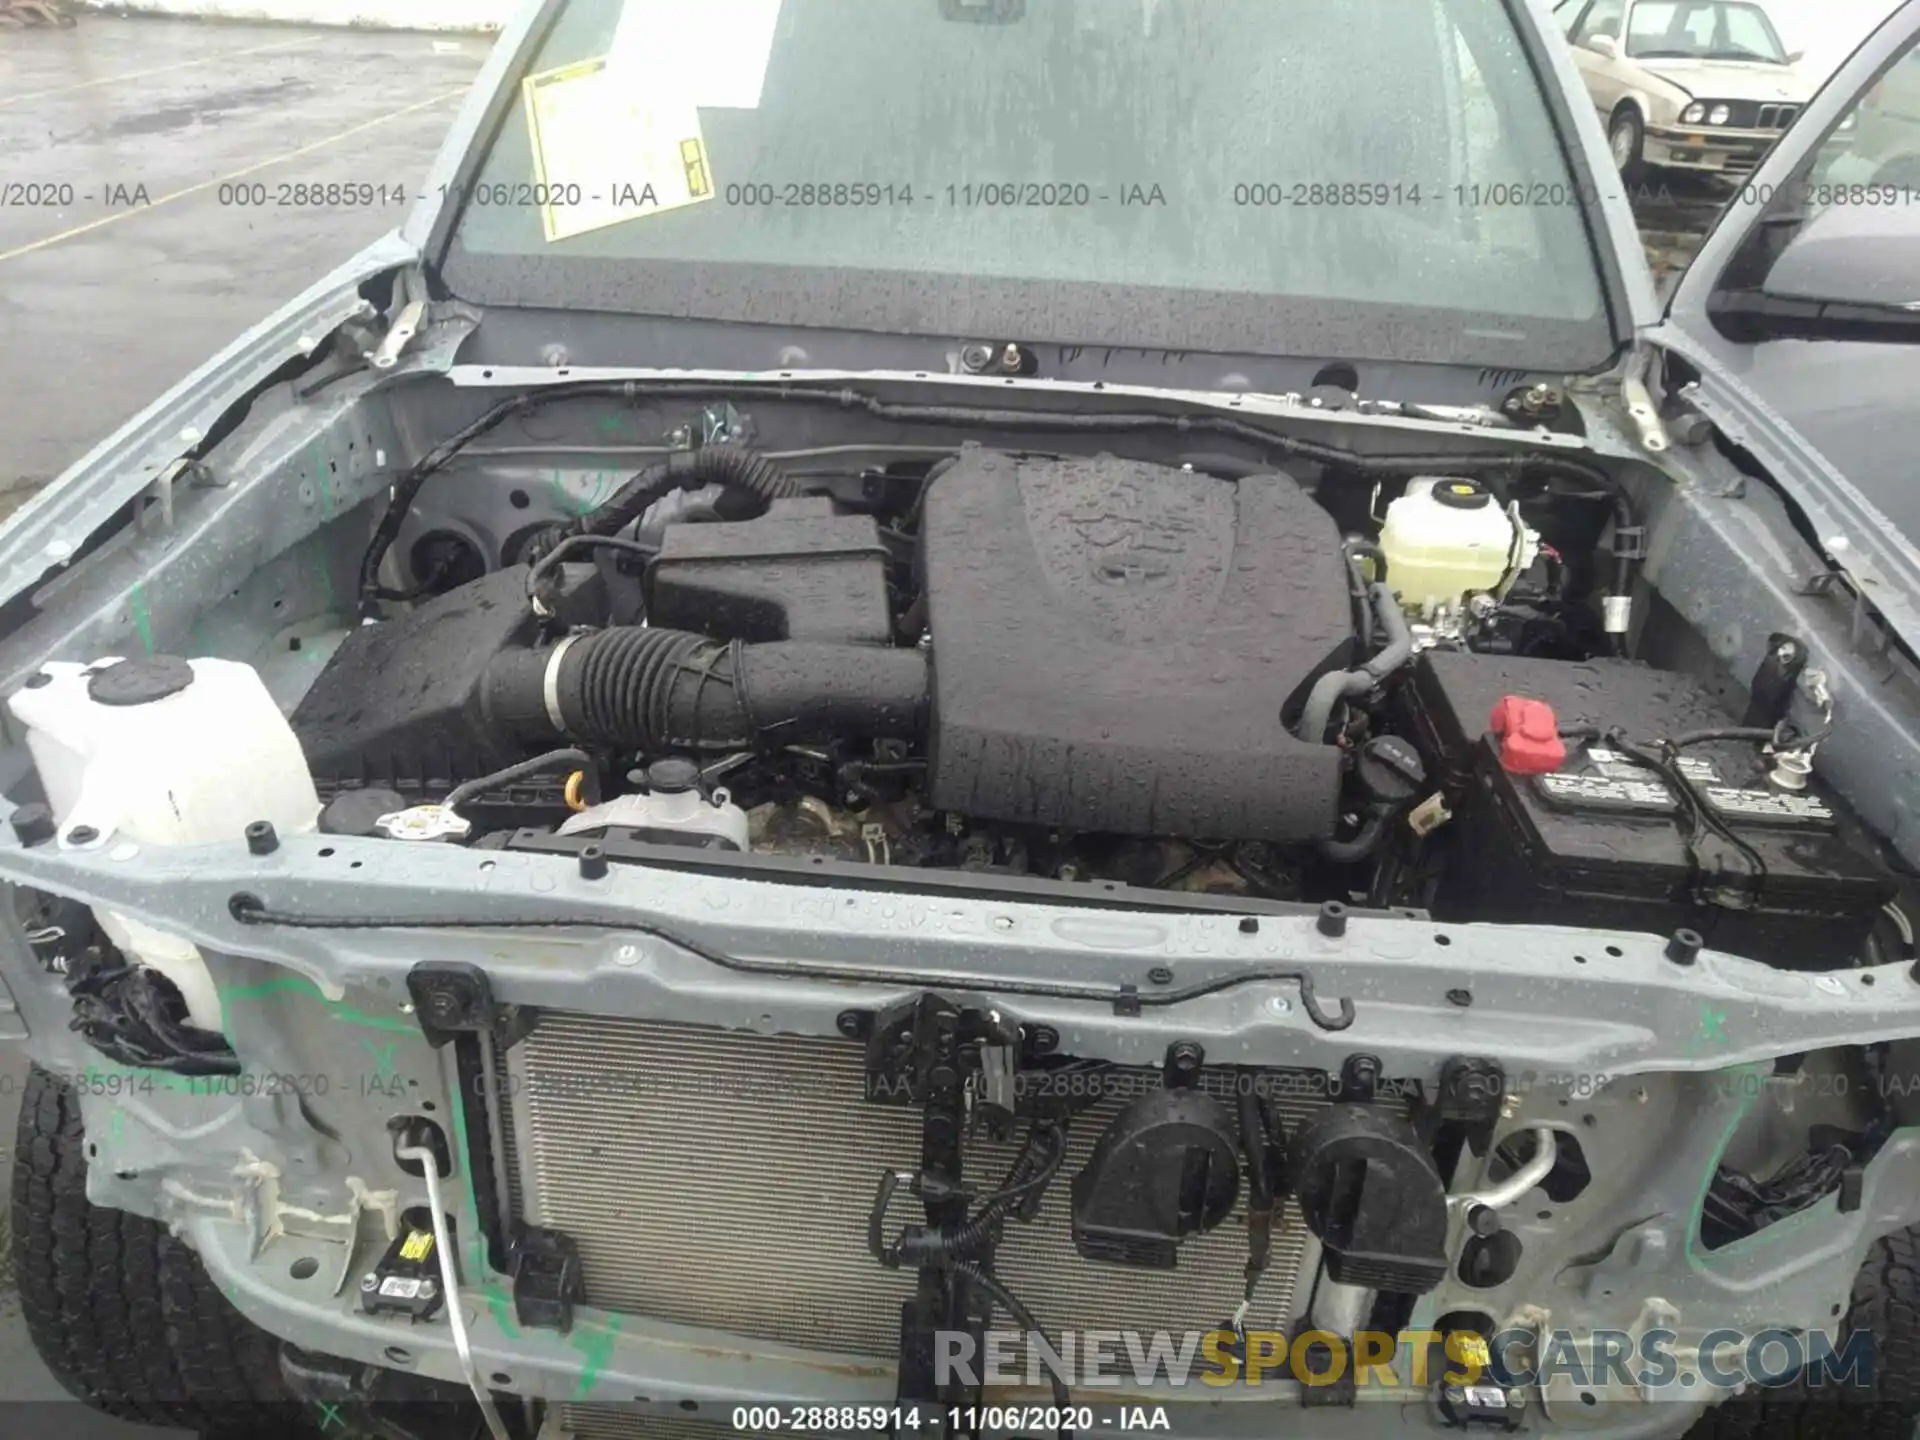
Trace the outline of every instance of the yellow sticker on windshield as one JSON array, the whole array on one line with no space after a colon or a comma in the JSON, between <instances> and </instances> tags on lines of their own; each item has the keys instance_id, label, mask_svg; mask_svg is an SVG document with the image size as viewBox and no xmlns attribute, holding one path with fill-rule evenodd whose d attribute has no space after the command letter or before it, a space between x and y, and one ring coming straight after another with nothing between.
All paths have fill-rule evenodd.
<instances>
[{"instance_id":1,"label":"yellow sticker on windshield","mask_svg":"<svg viewBox=\"0 0 1920 1440\"><path fill-rule=\"evenodd\" d=\"M713 198L714 189L696 107L691 101L667 98L632 84L630 76L609 72L604 57L530 76L522 84L536 182L532 198L540 211L546 240L552 242Z\"/></svg>"}]
</instances>

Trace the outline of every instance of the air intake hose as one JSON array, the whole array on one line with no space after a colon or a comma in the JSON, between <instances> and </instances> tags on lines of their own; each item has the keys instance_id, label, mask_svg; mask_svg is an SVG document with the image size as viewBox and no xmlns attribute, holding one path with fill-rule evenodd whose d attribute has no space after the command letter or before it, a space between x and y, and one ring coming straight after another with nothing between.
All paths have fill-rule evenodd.
<instances>
[{"instance_id":1,"label":"air intake hose","mask_svg":"<svg viewBox=\"0 0 1920 1440\"><path fill-rule=\"evenodd\" d=\"M750 448L720 442L677 453L639 472L601 505L556 530L555 540L575 535L615 535L641 518L654 503L676 490L697 490L713 484L754 498L754 513L764 512L773 500L799 497L805 493L799 484L780 470L772 460Z\"/></svg>"},{"instance_id":2,"label":"air intake hose","mask_svg":"<svg viewBox=\"0 0 1920 1440\"><path fill-rule=\"evenodd\" d=\"M614 745L651 753L676 750L735 751L844 737L914 737L922 727L927 701L926 660L917 650L792 641L746 644L675 631L623 626L565 640L552 647L504 654L487 667L484 705L492 722L531 740L560 735L581 743Z\"/></svg>"}]
</instances>

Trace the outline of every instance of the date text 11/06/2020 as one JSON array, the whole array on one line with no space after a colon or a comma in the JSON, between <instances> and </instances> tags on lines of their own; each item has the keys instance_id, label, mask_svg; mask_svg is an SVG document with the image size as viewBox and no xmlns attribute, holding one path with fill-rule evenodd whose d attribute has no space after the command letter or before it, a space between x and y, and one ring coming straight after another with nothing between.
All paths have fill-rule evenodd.
<instances>
[{"instance_id":1,"label":"date text 11/06/2020","mask_svg":"<svg viewBox=\"0 0 1920 1440\"><path fill-rule=\"evenodd\" d=\"M745 1405L733 1407L730 1418L733 1431L745 1434L788 1434L806 1437L871 1433L877 1435L980 1433L1049 1434L1101 1431L1172 1431L1174 1426L1167 1406L1142 1404L1045 1406L1016 1404L960 1407L924 1404L882 1405L801 1405Z\"/></svg>"}]
</instances>

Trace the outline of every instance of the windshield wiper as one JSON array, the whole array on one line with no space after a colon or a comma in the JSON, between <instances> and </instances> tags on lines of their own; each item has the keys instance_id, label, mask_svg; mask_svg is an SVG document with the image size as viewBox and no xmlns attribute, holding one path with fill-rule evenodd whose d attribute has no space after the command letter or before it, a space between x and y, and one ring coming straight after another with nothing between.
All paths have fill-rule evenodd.
<instances>
[{"instance_id":1,"label":"windshield wiper","mask_svg":"<svg viewBox=\"0 0 1920 1440\"><path fill-rule=\"evenodd\" d=\"M1645 59L1672 58L1688 59L1706 58L1698 52L1687 50L1664 49L1630 51L1631 58Z\"/></svg>"}]
</instances>

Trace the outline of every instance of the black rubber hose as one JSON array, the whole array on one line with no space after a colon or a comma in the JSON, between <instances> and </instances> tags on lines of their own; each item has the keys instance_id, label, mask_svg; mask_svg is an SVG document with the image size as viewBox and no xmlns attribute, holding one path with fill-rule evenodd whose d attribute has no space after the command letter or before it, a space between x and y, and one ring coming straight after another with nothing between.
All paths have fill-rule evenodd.
<instances>
[{"instance_id":1,"label":"black rubber hose","mask_svg":"<svg viewBox=\"0 0 1920 1440\"><path fill-rule=\"evenodd\" d=\"M1010 1314L1029 1338L1029 1345L1048 1339L1046 1333L1034 1315L994 1274L983 1266L972 1262L960 1262L951 1267L952 1273L964 1276ZM1071 1435L1071 1397L1067 1386L1054 1367L1046 1366L1056 1408L1061 1414L1061 1425L1058 1433L1064 1440Z\"/></svg>"},{"instance_id":2,"label":"black rubber hose","mask_svg":"<svg viewBox=\"0 0 1920 1440\"><path fill-rule=\"evenodd\" d=\"M773 500L799 497L805 493L799 483L781 471L771 459L748 447L719 442L676 454L639 472L604 503L560 529L560 539L572 535L614 535L641 518L654 503L676 490L698 490L714 483L756 499L755 514L764 511Z\"/></svg>"},{"instance_id":3,"label":"black rubber hose","mask_svg":"<svg viewBox=\"0 0 1920 1440\"><path fill-rule=\"evenodd\" d=\"M485 684L487 712L529 739L560 734L574 741L657 753L665 751L734 751L851 736L913 738L921 732L927 703L926 659L916 650L808 642L728 643L685 632L621 626L568 641L555 648L506 655L489 667Z\"/></svg>"},{"instance_id":4,"label":"black rubber hose","mask_svg":"<svg viewBox=\"0 0 1920 1440\"><path fill-rule=\"evenodd\" d=\"M1386 836L1387 815L1377 812L1366 817L1353 837L1344 841L1327 838L1318 842L1319 853L1326 859L1335 863L1356 863L1371 855L1379 846Z\"/></svg>"},{"instance_id":5,"label":"black rubber hose","mask_svg":"<svg viewBox=\"0 0 1920 1440\"><path fill-rule=\"evenodd\" d=\"M460 784L448 792L441 803L453 811L477 796L556 769L563 765L579 771L583 775L582 797L588 806L601 803L598 763L581 749L569 747L554 750Z\"/></svg>"}]
</instances>

